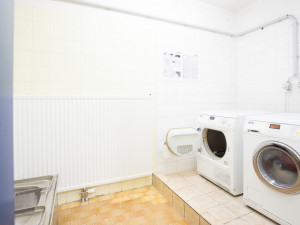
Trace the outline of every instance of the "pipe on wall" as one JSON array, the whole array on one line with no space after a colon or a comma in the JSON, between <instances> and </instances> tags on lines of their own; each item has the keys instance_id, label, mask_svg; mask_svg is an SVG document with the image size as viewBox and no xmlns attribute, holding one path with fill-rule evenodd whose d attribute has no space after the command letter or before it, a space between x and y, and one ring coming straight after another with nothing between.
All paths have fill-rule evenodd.
<instances>
[{"instance_id":1,"label":"pipe on wall","mask_svg":"<svg viewBox=\"0 0 300 225\"><path fill-rule=\"evenodd\" d=\"M195 29L203 31L209 32L234 38L239 38L248 34L256 31L261 30L274 24L279 23L288 19L291 19L293 24L293 76L290 78L299 76L298 67L298 61L299 57L298 48L298 21L296 17L292 15L286 15L273 20L253 28L236 34L220 30L209 28L210 27L199 26L165 18L161 17L144 14L137 12L109 6L100 4L101 3L91 0L52 0L55 1L59 1L63 2L76 4L100 9L107 10L119 13L145 18L177 25ZM289 77L288 83L290 79Z\"/></svg>"}]
</instances>

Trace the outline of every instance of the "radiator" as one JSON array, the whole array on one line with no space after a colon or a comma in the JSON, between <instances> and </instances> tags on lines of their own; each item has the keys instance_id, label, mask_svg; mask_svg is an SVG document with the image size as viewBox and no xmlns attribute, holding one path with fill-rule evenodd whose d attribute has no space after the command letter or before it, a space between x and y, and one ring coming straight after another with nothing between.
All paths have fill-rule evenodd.
<instances>
[{"instance_id":1,"label":"radiator","mask_svg":"<svg viewBox=\"0 0 300 225\"><path fill-rule=\"evenodd\" d=\"M55 174L59 174L59 191L65 191L115 182L150 175L152 171L152 138L153 128L151 98L120 98L114 97L110 98L94 97L43 97L14 96L14 169L15 179L21 179L38 176Z\"/></svg>"}]
</instances>

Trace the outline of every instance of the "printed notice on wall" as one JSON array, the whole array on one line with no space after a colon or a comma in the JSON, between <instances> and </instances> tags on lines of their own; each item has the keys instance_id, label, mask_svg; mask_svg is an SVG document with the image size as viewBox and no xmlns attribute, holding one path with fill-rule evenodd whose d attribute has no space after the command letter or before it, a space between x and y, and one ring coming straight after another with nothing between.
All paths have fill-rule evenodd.
<instances>
[{"instance_id":1,"label":"printed notice on wall","mask_svg":"<svg viewBox=\"0 0 300 225\"><path fill-rule=\"evenodd\" d=\"M169 78L180 78L197 79L198 77L198 55L183 55L182 53L178 52L172 53L168 52L164 52L164 77Z\"/></svg>"},{"instance_id":2,"label":"printed notice on wall","mask_svg":"<svg viewBox=\"0 0 300 225\"><path fill-rule=\"evenodd\" d=\"M164 55L164 76L167 77L172 78L181 77L182 75L182 65L181 54L180 52L174 53L165 52Z\"/></svg>"},{"instance_id":3,"label":"printed notice on wall","mask_svg":"<svg viewBox=\"0 0 300 225\"><path fill-rule=\"evenodd\" d=\"M198 78L198 56L196 55L184 55L183 58L183 63L182 70L183 78L187 78L196 79Z\"/></svg>"}]
</instances>

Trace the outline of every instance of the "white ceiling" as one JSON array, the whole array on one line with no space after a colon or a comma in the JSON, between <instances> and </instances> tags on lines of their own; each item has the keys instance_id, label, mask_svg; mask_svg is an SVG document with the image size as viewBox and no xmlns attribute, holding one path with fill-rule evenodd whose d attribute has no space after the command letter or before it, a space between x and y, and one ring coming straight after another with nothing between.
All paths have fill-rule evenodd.
<instances>
[{"instance_id":1,"label":"white ceiling","mask_svg":"<svg viewBox=\"0 0 300 225\"><path fill-rule=\"evenodd\" d=\"M215 5L232 11L237 11L257 1L258 0L199 0L213 5Z\"/></svg>"}]
</instances>

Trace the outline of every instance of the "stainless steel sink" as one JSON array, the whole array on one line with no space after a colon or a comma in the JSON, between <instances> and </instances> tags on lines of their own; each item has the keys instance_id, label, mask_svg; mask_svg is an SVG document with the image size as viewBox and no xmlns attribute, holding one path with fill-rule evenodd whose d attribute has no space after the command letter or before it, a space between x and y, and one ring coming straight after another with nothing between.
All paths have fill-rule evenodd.
<instances>
[{"instance_id":1,"label":"stainless steel sink","mask_svg":"<svg viewBox=\"0 0 300 225\"><path fill-rule=\"evenodd\" d=\"M17 210L29 208L38 206L38 205L41 195L42 188L41 188L37 186L23 186L25 187L21 187L15 188L15 210Z\"/></svg>"},{"instance_id":2,"label":"stainless steel sink","mask_svg":"<svg viewBox=\"0 0 300 225\"><path fill-rule=\"evenodd\" d=\"M15 225L50 225L52 221L52 217L54 204L55 200L56 190L58 175L54 176L46 176L27 179L15 181Z\"/></svg>"}]
</instances>

